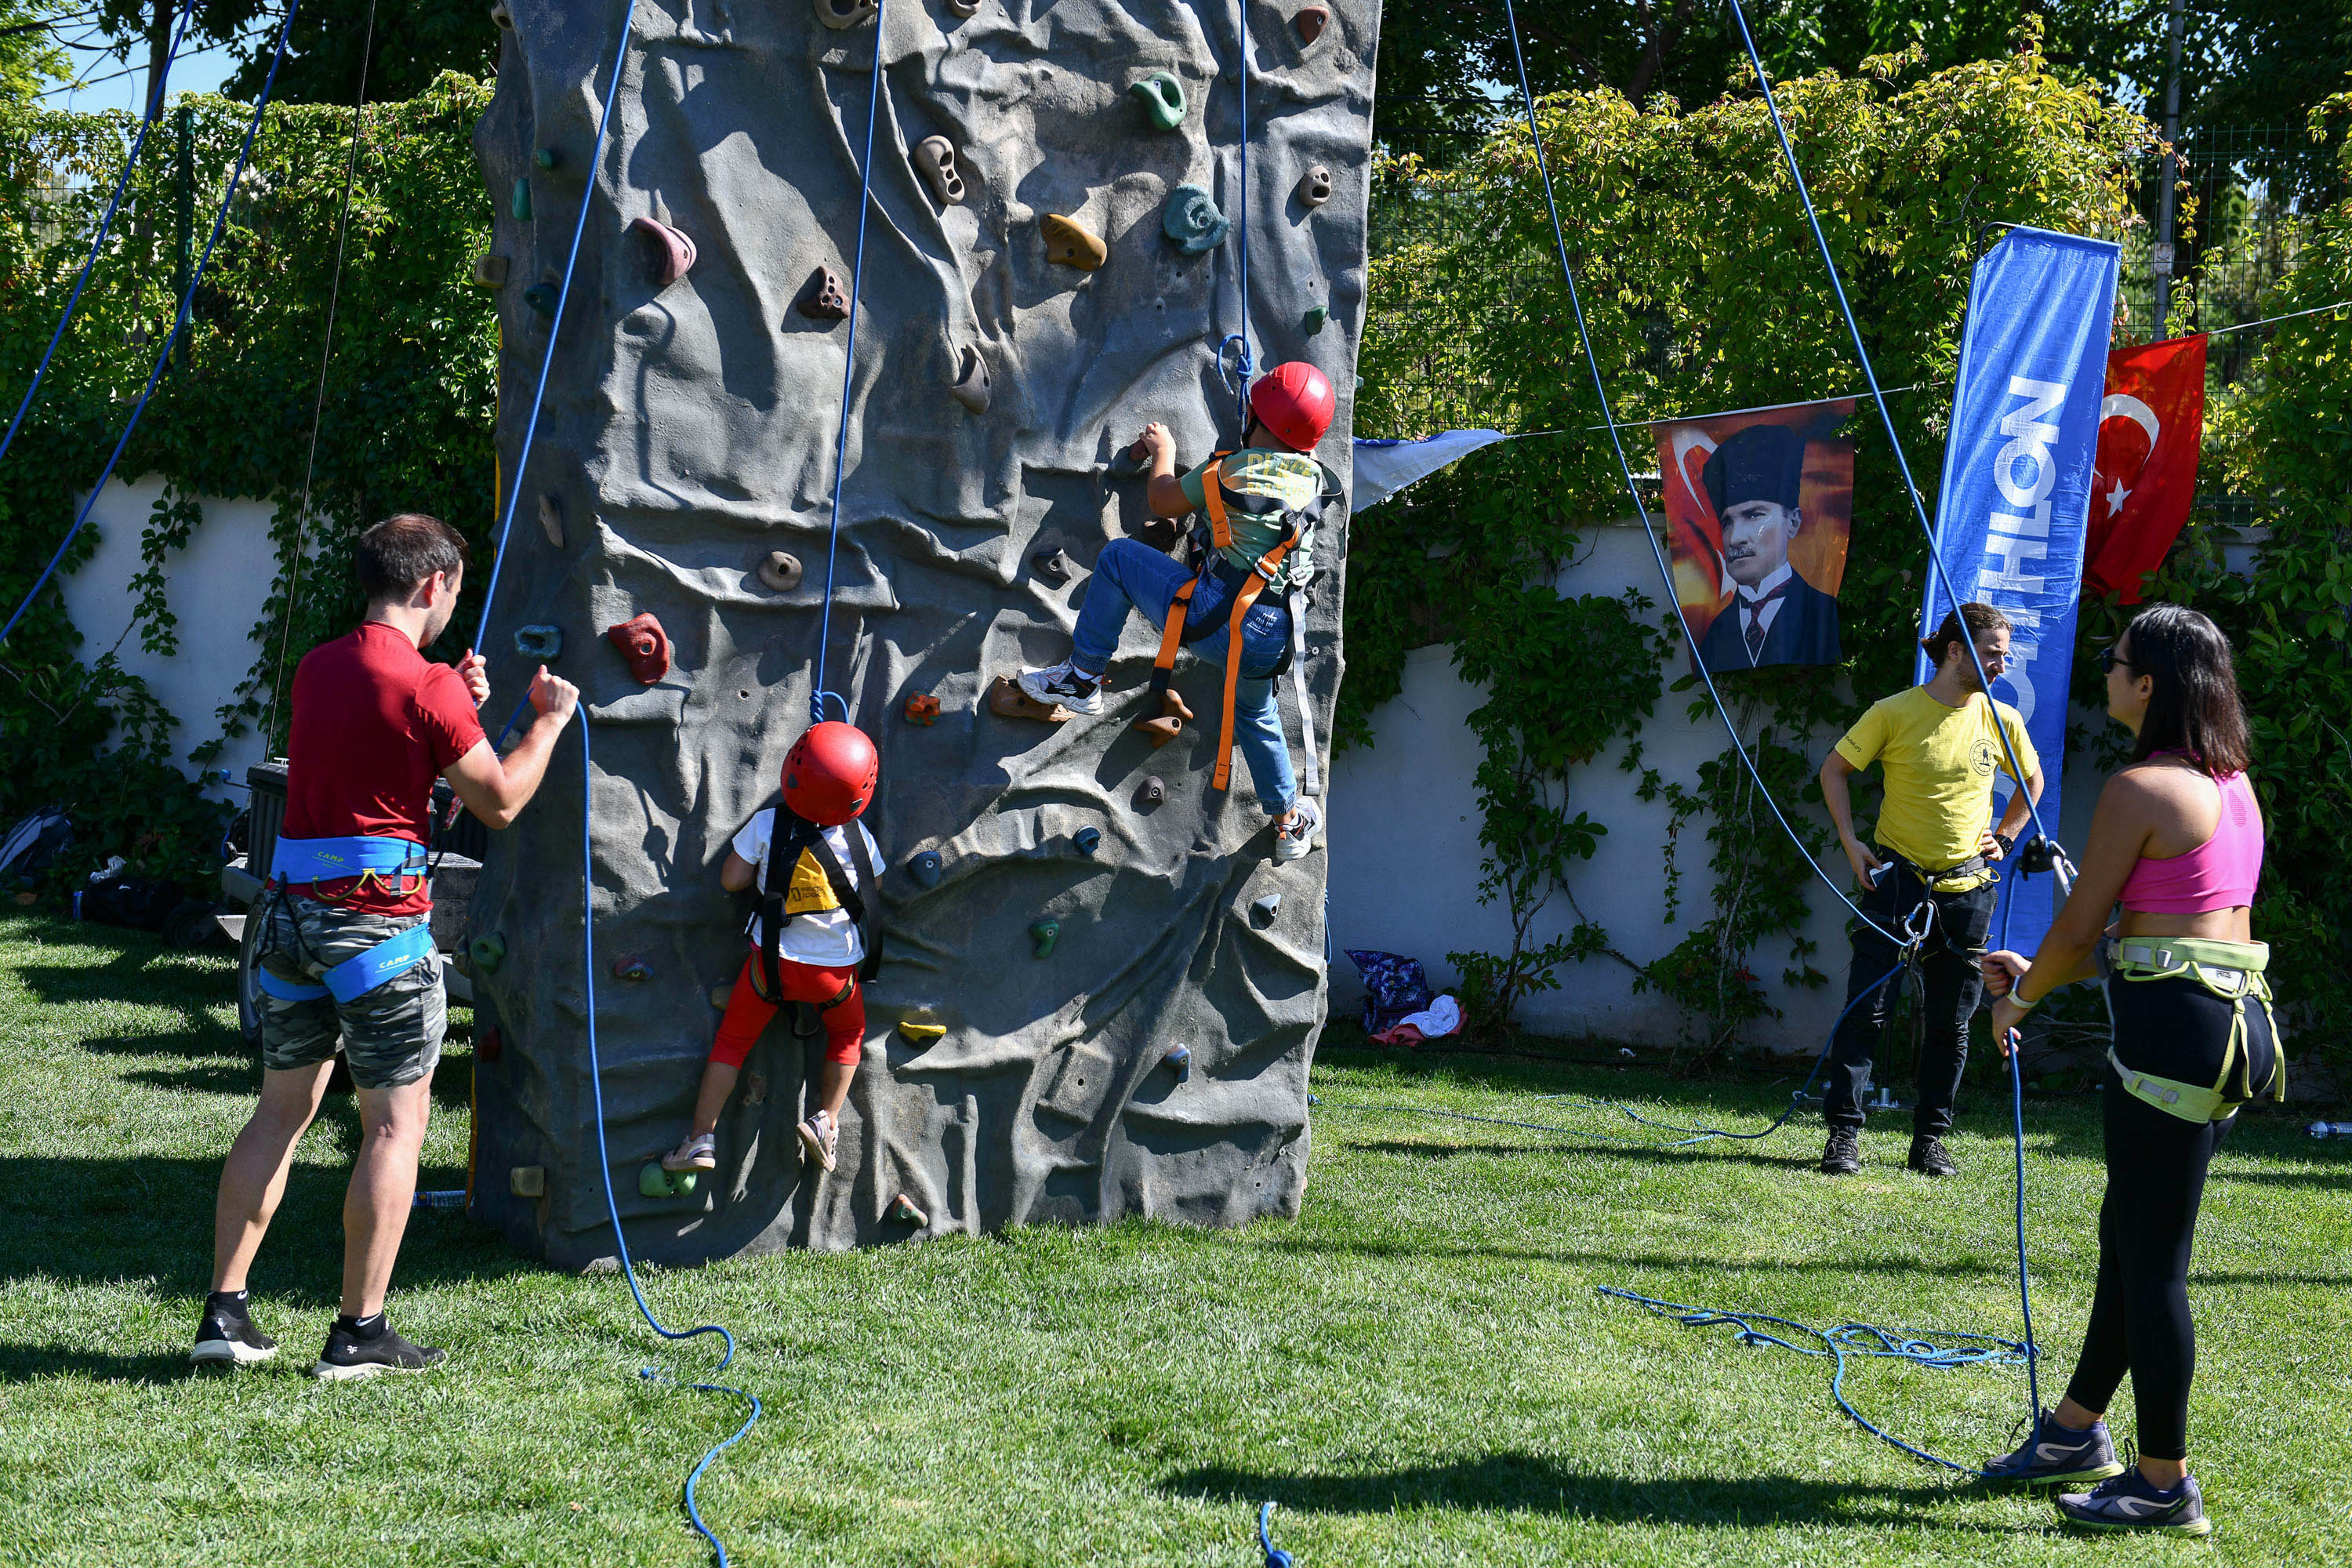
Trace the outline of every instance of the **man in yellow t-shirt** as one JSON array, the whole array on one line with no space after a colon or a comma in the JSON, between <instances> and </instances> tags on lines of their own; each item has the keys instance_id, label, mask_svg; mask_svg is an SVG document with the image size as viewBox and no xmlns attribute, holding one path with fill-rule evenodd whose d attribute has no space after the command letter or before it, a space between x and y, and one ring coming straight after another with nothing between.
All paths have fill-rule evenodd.
<instances>
[{"instance_id":1,"label":"man in yellow t-shirt","mask_svg":"<svg viewBox=\"0 0 2352 1568\"><path fill-rule=\"evenodd\" d=\"M1998 608L1972 602L1951 613L1922 645L1937 667L1929 681L1876 702L1836 744L1819 774L1824 799L1860 889L1859 906L1885 931L1925 928L1923 1031L1915 1068L1916 1103L1908 1165L1924 1175L1949 1175L1956 1168L1944 1144L1966 1059L1968 1026L1981 996L1980 966L1995 899L1995 863L2006 857L2044 784L2039 761L2018 710L1990 697L1978 676L1978 659L1989 679L2002 674L2010 651L2011 625ZM1900 980L1901 951L1874 926L1854 922L1846 1012L1832 1046L1823 1101L1829 1134L1820 1168L1826 1174L1857 1173L1863 1105L1881 1036ZM1874 762L1883 769L1885 797L1868 846L1853 829L1849 778ZM1990 793L1995 771L2017 777L2011 755L2025 774L1995 827L1991 825Z\"/></svg>"}]
</instances>

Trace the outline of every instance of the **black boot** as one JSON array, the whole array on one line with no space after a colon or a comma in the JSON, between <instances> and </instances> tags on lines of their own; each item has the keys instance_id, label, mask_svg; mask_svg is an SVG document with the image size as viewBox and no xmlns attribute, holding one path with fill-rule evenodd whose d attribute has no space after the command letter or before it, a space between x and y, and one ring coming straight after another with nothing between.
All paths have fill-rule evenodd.
<instances>
[{"instance_id":1,"label":"black boot","mask_svg":"<svg viewBox=\"0 0 2352 1568\"><path fill-rule=\"evenodd\" d=\"M1908 1168L1914 1172L1933 1177L1945 1177L1958 1174L1958 1168L1940 1139L1934 1134L1915 1134L1910 1146L1907 1162Z\"/></svg>"},{"instance_id":2,"label":"black boot","mask_svg":"<svg viewBox=\"0 0 2352 1568\"><path fill-rule=\"evenodd\" d=\"M1861 1168L1858 1129L1848 1126L1833 1126L1830 1131L1819 1168L1822 1173L1829 1175L1850 1175L1858 1173Z\"/></svg>"}]
</instances>

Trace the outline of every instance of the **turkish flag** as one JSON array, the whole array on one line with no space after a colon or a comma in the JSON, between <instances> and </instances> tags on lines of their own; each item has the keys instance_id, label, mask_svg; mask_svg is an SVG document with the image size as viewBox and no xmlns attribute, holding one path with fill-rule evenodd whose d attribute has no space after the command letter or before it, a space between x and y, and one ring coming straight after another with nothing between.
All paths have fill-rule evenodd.
<instances>
[{"instance_id":1,"label":"turkish flag","mask_svg":"<svg viewBox=\"0 0 2352 1568\"><path fill-rule=\"evenodd\" d=\"M2158 567L2184 526L2193 498L2200 453L2208 339L2200 334L2115 351L2110 354L2097 441L2095 480L2084 558L2082 592L2087 596L2113 593L2126 605L2140 602L2143 576Z\"/></svg>"}]
</instances>

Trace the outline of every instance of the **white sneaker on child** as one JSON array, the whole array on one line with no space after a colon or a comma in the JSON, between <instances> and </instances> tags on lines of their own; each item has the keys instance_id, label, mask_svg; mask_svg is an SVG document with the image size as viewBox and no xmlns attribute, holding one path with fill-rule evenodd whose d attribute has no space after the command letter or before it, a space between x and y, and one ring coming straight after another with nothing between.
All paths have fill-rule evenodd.
<instances>
[{"instance_id":1,"label":"white sneaker on child","mask_svg":"<svg viewBox=\"0 0 2352 1568\"><path fill-rule=\"evenodd\" d=\"M1100 677L1086 675L1067 659L1045 669L1024 670L1017 681L1023 692L1035 701L1048 705L1058 704L1079 715L1097 715L1103 709Z\"/></svg>"},{"instance_id":2,"label":"white sneaker on child","mask_svg":"<svg viewBox=\"0 0 2352 1568\"><path fill-rule=\"evenodd\" d=\"M820 1109L798 1125L797 1131L803 1148L803 1162L814 1163L827 1173L835 1170L838 1127L825 1110Z\"/></svg>"},{"instance_id":3,"label":"white sneaker on child","mask_svg":"<svg viewBox=\"0 0 2352 1568\"><path fill-rule=\"evenodd\" d=\"M1277 862L1286 863L1301 858L1310 852L1322 826L1320 808L1311 797L1300 796L1295 801L1289 823L1276 825L1273 858Z\"/></svg>"},{"instance_id":4,"label":"white sneaker on child","mask_svg":"<svg viewBox=\"0 0 2352 1568\"><path fill-rule=\"evenodd\" d=\"M714 1170L717 1164L715 1154L715 1133L690 1136L675 1150L662 1158L661 1163L664 1170L670 1172Z\"/></svg>"}]
</instances>

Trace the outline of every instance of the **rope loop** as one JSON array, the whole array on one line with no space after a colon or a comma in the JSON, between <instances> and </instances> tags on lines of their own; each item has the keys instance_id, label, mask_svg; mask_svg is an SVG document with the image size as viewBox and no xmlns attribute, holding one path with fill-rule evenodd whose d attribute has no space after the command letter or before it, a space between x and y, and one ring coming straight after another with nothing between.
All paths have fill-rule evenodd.
<instances>
[{"instance_id":1,"label":"rope loop","mask_svg":"<svg viewBox=\"0 0 2352 1568\"><path fill-rule=\"evenodd\" d=\"M1246 431L1250 417L1249 391L1254 371L1253 359L1245 336L1240 332L1224 336L1218 345L1216 353L1216 368L1223 383L1235 393L1236 413L1242 431ZM1233 371L1228 370L1228 350L1232 350Z\"/></svg>"}]
</instances>

